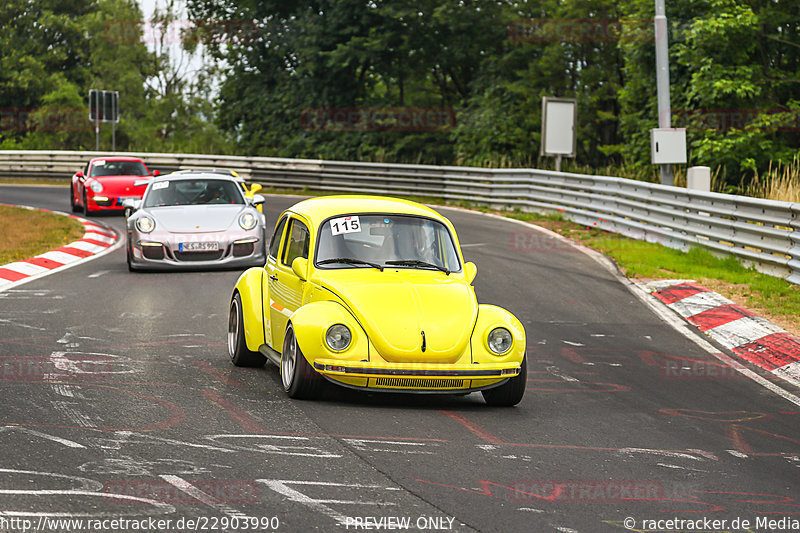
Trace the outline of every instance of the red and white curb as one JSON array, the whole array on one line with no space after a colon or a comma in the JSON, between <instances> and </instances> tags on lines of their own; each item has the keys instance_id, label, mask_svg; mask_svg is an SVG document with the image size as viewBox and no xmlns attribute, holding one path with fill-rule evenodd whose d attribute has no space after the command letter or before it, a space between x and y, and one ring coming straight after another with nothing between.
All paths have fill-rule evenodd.
<instances>
[{"instance_id":1,"label":"red and white curb","mask_svg":"<svg viewBox=\"0 0 800 533\"><path fill-rule=\"evenodd\" d=\"M761 317L757 316L726 298L690 280L660 280L644 284L651 293L679 315L710 337L733 352L737 356L800 387L800 338L787 332L778 326Z\"/></svg>"},{"instance_id":2,"label":"red and white curb","mask_svg":"<svg viewBox=\"0 0 800 533\"><path fill-rule=\"evenodd\" d=\"M16 206L33 210L37 210L70 217L76 219L84 225L85 231L83 238L56 249L26 260L0 265L0 292L59 270L65 269L108 252L119 241L119 237L112 229L99 224L70 214L24 206Z\"/></svg>"}]
</instances>

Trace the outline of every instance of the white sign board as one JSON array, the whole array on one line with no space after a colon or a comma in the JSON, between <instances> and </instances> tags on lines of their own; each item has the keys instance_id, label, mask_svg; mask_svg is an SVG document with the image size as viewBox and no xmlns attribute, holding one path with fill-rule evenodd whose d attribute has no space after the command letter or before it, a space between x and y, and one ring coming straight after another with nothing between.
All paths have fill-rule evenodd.
<instances>
[{"instance_id":1,"label":"white sign board","mask_svg":"<svg viewBox=\"0 0 800 533\"><path fill-rule=\"evenodd\" d=\"M575 99L543 97L542 106L542 139L540 151L541 155L559 155L569 157L575 157L576 135L577 103Z\"/></svg>"},{"instance_id":2,"label":"white sign board","mask_svg":"<svg viewBox=\"0 0 800 533\"><path fill-rule=\"evenodd\" d=\"M662 129L651 129L651 162L654 164L685 164L687 161L686 138L686 132L685 128L662 128Z\"/></svg>"}]
</instances>

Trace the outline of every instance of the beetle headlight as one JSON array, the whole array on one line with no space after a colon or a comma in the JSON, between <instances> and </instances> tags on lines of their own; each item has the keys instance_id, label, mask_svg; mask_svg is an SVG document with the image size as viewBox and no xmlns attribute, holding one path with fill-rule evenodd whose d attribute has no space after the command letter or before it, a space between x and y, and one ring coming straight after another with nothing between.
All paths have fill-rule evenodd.
<instances>
[{"instance_id":1,"label":"beetle headlight","mask_svg":"<svg viewBox=\"0 0 800 533\"><path fill-rule=\"evenodd\" d=\"M352 337L349 328L342 324L336 324L328 328L325 338L326 343L331 350L338 352L345 350L350 345Z\"/></svg>"},{"instance_id":2,"label":"beetle headlight","mask_svg":"<svg viewBox=\"0 0 800 533\"><path fill-rule=\"evenodd\" d=\"M148 216L142 216L136 220L136 226L138 230L144 233L149 233L153 231L155 227L155 223L153 219Z\"/></svg>"},{"instance_id":3,"label":"beetle headlight","mask_svg":"<svg viewBox=\"0 0 800 533\"><path fill-rule=\"evenodd\" d=\"M245 230L251 230L256 226L257 222L256 218L253 214L249 212L245 212L240 216L239 221L239 225Z\"/></svg>"},{"instance_id":4,"label":"beetle headlight","mask_svg":"<svg viewBox=\"0 0 800 533\"><path fill-rule=\"evenodd\" d=\"M97 181L92 181L89 186L94 193L99 193L103 191L103 187L101 183Z\"/></svg>"},{"instance_id":5,"label":"beetle headlight","mask_svg":"<svg viewBox=\"0 0 800 533\"><path fill-rule=\"evenodd\" d=\"M511 347L513 342L513 338L511 334L506 328L499 327L492 330L489 334L487 340L488 346L492 352L498 355L506 353Z\"/></svg>"}]
</instances>

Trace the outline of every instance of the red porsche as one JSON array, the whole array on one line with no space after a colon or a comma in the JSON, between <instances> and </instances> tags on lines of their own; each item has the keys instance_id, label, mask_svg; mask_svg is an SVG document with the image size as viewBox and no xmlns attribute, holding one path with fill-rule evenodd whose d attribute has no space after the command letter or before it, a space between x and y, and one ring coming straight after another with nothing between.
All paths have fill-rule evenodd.
<instances>
[{"instance_id":1,"label":"red porsche","mask_svg":"<svg viewBox=\"0 0 800 533\"><path fill-rule=\"evenodd\" d=\"M80 211L85 215L101 211L115 211L124 212L123 201L127 199L141 199L148 184L135 182L159 175L158 170L151 173L142 160L134 157L101 157L91 159L83 170L75 173L72 177L71 183L70 198L71 207L74 212Z\"/></svg>"}]
</instances>

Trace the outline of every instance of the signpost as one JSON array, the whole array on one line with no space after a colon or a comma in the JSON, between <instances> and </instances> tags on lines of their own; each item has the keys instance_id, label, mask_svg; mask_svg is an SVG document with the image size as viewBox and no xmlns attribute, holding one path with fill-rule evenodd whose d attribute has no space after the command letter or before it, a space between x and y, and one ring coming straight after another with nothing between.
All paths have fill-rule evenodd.
<instances>
[{"instance_id":1,"label":"signpost","mask_svg":"<svg viewBox=\"0 0 800 533\"><path fill-rule=\"evenodd\" d=\"M112 151L115 151L115 133L116 125L119 121L119 91L89 90L89 117L90 121L95 122L96 142L96 150L99 150L99 131L101 122L112 122Z\"/></svg>"},{"instance_id":2,"label":"signpost","mask_svg":"<svg viewBox=\"0 0 800 533\"><path fill-rule=\"evenodd\" d=\"M556 156L556 171L560 171L562 157L575 157L576 145L577 103L576 99L547 97L543 97L542 104L542 130L540 150L540 155Z\"/></svg>"}]
</instances>

